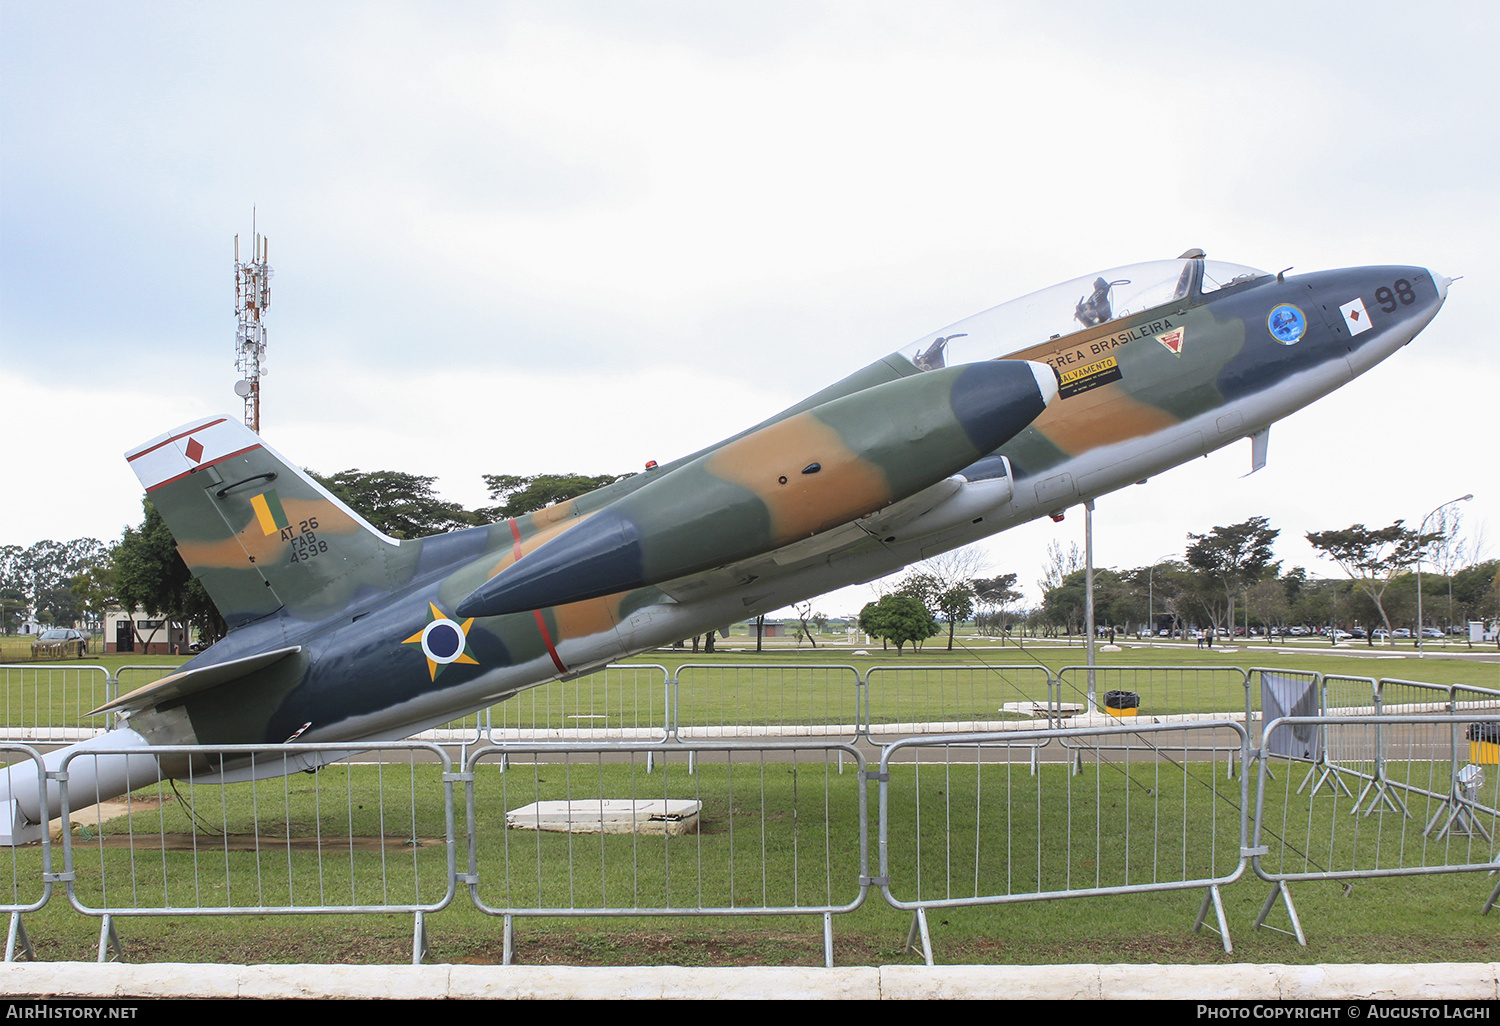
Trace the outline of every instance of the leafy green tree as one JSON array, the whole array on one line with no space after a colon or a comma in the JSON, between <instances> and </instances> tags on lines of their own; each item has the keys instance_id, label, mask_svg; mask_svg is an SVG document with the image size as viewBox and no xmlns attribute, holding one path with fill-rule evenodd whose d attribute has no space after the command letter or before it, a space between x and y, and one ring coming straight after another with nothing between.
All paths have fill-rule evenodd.
<instances>
[{"instance_id":1,"label":"leafy green tree","mask_svg":"<svg viewBox=\"0 0 1500 1026\"><path fill-rule=\"evenodd\" d=\"M76 597L80 607L93 623L100 623L110 609L118 607L119 603L116 593L116 581L112 555L107 555L105 561L88 568L73 578L70 589Z\"/></svg>"},{"instance_id":2,"label":"leafy green tree","mask_svg":"<svg viewBox=\"0 0 1500 1026\"><path fill-rule=\"evenodd\" d=\"M859 628L866 633L897 644L899 654L909 641L915 649L920 642L939 633L940 627L930 611L917 599L909 595L893 594L885 596L878 601L866 604L859 616Z\"/></svg>"},{"instance_id":3,"label":"leafy green tree","mask_svg":"<svg viewBox=\"0 0 1500 1026\"><path fill-rule=\"evenodd\" d=\"M519 517L553 504L571 499L620 480L629 475L609 475L587 476L574 473L542 474L530 476L485 474L483 478L491 500L500 500L498 505L481 509L476 512L484 520L490 522Z\"/></svg>"},{"instance_id":4,"label":"leafy green tree","mask_svg":"<svg viewBox=\"0 0 1500 1026\"><path fill-rule=\"evenodd\" d=\"M895 593L916 598L926 607L941 614L949 625L948 649L952 651L956 624L972 616L975 608L975 593L972 579L984 569L985 557L981 550L971 546L958 549L922 561L898 582Z\"/></svg>"},{"instance_id":5,"label":"leafy green tree","mask_svg":"<svg viewBox=\"0 0 1500 1026\"><path fill-rule=\"evenodd\" d=\"M1233 627L1235 598L1242 589L1259 581L1268 574L1274 574L1279 564L1273 561L1272 545L1280 530L1270 528L1266 517L1253 517L1247 521L1225 527L1216 526L1207 535L1188 534L1191 543L1186 551L1187 563L1206 580L1221 588L1224 593L1227 625ZM1219 624L1217 603L1205 603L1217 628Z\"/></svg>"},{"instance_id":6,"label":"leafy green tree","mask_svg":"<svg viewBox=\"0 0 1500 1026\"><path fill-rule=\"evenodd\" d=\"M1017 574L1009 573L990 578L977 578L970 582L974 592L976 605L986 610L999 610L999 634L1003 639L1005 632L1005 612L1010 605L1022 597L1022 593L1016 588Z\"/></svg>"},{"instance_id":7,"label":"leafy green tree","mask_svg":"<svg viewBox=\"0 0 1500 1026\"><path fill-rule=\"evenodd\" d=\"M951 651L953 647L956 624L965 620L972 616L975 608L974 591L968 583L964 582L950 586L938 594L935 599L935 605L948 624L948 635L947 650Z\"/></svg>"},{"instance_id":8,"label":"leafy green tree","mask_svg":"<svg viewBox=\"0 0 1500 1026\"><path fill-rule=\"evenodd\" d=\"M37 619L44 623L59 624L71 624L80 619L82 610L79 598L68 586L44 588L35 596L35 614Z\"/></svg>"},{"instance_id":9,"label":"leafy green tree","mask_svg":"<svg viewBox=\"0 0 1500 1026\"><path fill-rule=\"evenodd\" d=\"M1387 528L1371 529L1360 523L1346 529L1307 533L1306 538L1313 547L1337 562L1364 595L1368 596L1388 631L1392 626L1384 604L1387 590L1398 575L1416 562L1426 546L1441 537L1436 533L1426 534L1403 527L1400 519ZM1373 632L1367 632L1367 643L1373 644Z\"/></svg>"},{"instance_id":10,"label":"leafy green tree","mask_svg":"<svg viewBox=\"0 0 1500 1026\"><path fill-rule=\"evenodd\" d=\"M456 503L439 499L434 492L435 477L388 471L363 472L357 469L349 469L327 477L308 470L312 477L376 528L392 538L411 539L438 534L483 523L482 519Z\"/></svg>"},{"instance_id":11,"label":"leafy green tree","mask_svg":"<svg viewBox=\"0 0 1500 1026\"><path fill-rule=\"evenodd\" d=\"M75 578L90 569L107 563L107 550L101 541L91 538L78 538L67 542L59 542L49 539L37 542L26 549L11 544L0 549L0 592L8 596L5 613L7 625L29 613L39 620L52 623L71 623L78 619L82 610L78 598L70 589Z\"/></svg>"},{"instance_id":12,"label":"leafy green tree","mask_svg":"<svg viewBox=\"0 0 1500 1026\"><path fill-rule=\"evenodd\" d=\"M127 528L112 554L116 593L122 607L127 610L142 609L152 616L194 626L204 640L212 642L227 633L227 626L202 585L192 574L179 555L173 536L149 499L143 499L144 517L139 528Z\"/></svg>"},{"instance_id":13,"label":"leafy green tree","mask_svg":"<svg viewBox=\"0 0 1500 1026\"><path fill-rule=\"evenodd\" d=\"M1094 571L1096 625L1126 625L1145 620L1145 600L1130 577L1107 567ZM1084 616L1086 597L1086 570L1074 570L1065 576L1060 585L1048 591L1044 597L1043 612L1048 621L1057 625L1065 625L1070 634Z\"/></svg>"},{"instance_id":14,"label":"leafy green tree","mask_svg":"<svg viewBox=\"0 0 1500 1026\"><path fill-rule=\"evenodd\" d=\"M1490 560L1465 568L1454 575L1452 584L1454 600L1459 604L1461 620L1500 617L1500 560Z\"/></svg>"}]
</instances>

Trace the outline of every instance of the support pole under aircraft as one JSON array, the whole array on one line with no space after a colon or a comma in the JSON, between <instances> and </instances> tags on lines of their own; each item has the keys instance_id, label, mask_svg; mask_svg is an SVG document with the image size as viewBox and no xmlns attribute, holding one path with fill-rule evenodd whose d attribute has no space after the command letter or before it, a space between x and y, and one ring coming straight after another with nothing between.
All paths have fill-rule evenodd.
<instances>
[{"instance_id":1,"label":"support pole under aircraft","mask_svg":"<svg viewBox=\"0 0 1500 1026\"><path fill-rule=\"evenodd\" d=\"M1086 620L1086 655L1088 686L1087 704L1089 714L1097 712L1096 691L1095 611L1094 604L1093 519L1094 500L1088 500L1084 503L1085 515L1085 556L1086 586L1085 614Z\"/></svg>"}]
</instances>

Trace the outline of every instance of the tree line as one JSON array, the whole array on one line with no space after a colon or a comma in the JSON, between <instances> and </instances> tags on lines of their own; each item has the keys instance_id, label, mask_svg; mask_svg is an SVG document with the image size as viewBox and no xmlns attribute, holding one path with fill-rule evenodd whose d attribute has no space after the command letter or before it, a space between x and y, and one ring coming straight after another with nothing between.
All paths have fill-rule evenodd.
<instances>
[{"instance_id":1,"label":"tree line","mask_svg":"<svg viewBox=\"0 0 1500 1026\"><path fill-rule=\"evenodd\" d=\"M1360 626L1371 642L1377 629L1391 632L1401 625L1416 626L1417 560L1423 560L1421 583L1425 625L1457 624L1500 616L1500 560L1477 561L1479 545L1466 546L1456 541L1456 517L1451 530L1423 533L1397 522L1381 529L1358 524L1342 529L1307 532L1308 544L1344 569L1347 580L1312 580L1302 566L1285 570L1273 557L1272 544L1279 533L1261 516L1241 523L1216 527L1204 534L1191 534L1183 555L1131 570L1095 569L1095 622L1151 631L1203 624L1219 632L1245 628L1283 632L1294 626ZM1083 622L1085 575L1075 547L1066 557L1057 546L1042 584L1045 598L1033 618L1044 627L1073 629Z\"/></svg>"},{"instance_id":2,"label":"tree line","mask_svg":"<svg viewBox=\"0 0 1500 1026\"><path fill-rule=\"evenodd\" d=\"M150 616L193 628L204 641L218 640L228 629L201 584L178 555L174 539L149 498L145 498L141 524L126 529L112 545L90 537L61 543L47 539L25 548L18 545L0 546L0 631L13 635L27 620L45 624L100 623L110 609L140 609ZM521 516L622 479L623 475L542 474L532 475L483 475L491 504L472 510L436 496L435 477L392 471L366 472L354 468L326 476L307 471L316 481L386 535L399 539L418 538Z\"/></svg>"},{"instance_id":3,"label":"tree line","mask_svg":"<svg viewBox=\"0 0 1500 1026\"><path fill-rule=\"evenodd\" d=\"M1417 584L1413 568L1420 556L1425 620L1446 623L1500 617L1500 560L1477 561L1483 543L1457 542L1459 519L1450 515L1427 534L1405 527L1400 520L1386 528L1353 527L1307 533L1308 543L1345 569L1348 581L1315 581L1300 566L1284 571L1272 554L1278 533L1263 516L1189 535L1183 555L1131 570L1094 570L1095 622L1131 632L1207 625L1219 632L1245 626L1271 631L1295 625L1359 624L1386 629L1414 622ZM222 636L226 628L206 592L178 556L175 542L149 499L143 499L143 520L110 546L94 538L0 546L0 630L13 634L27 618L42 623L100 622L110 608L136 609L193 628L208 642ZM1041 605L1022 610L1016 573L982 576L982 556L961 549L917 565L884 586L884 594L860 610L860 630L903 652L945 632L950 650L959 623L972 622L982 633L1005 636L1015 629L1036 634L1077 633L1085 618L1085 573L1076 543L1066 551L1054 541L1043 569ZM382 532L397 539L417 538L517 517L623 479L624 475L483 475L491 504L471 510L437 496L433 476L352 469L313 478ZM814 635L808 620L827 619L804 603L797 611L807 637Z\"/></svg>"},{"instance_id":4,"label":"tree line","mask_svg":"<svg viewBox=\"0 0 1500 1026\"><path fill-rule=\"evenodd\" d=\"M1377 628L1391 633L1400 625L1416 625L1417 561L1422 560L1423 619L1433 626L1500 617L1500 560L1478 560L1483 541L1466 545L1457 540L1458 517L1441 520L1436 531L1421 533L1398 522L1380 529L1357 524L1347 528L1306 533L1307 542L1345 570L1347 581L1313 580L1302 566L1284 571L1272 548L1279 533L1263 516L1189 535L1183 555L1131 570L1094 569L1095 624L1129 633L1178 631L1203 624L1220 633L1247 628L1271 634L1288 632L1294 625L1360 626L1372 644ZM1077 634L1085 624L1086 572L1077 544L1066 550L1053 542L1038 585L1044 597L1038 607L1017 610L1016 573L984 578L972 574L973 565L954 553L919 565L896 580L886 595L862 608L859 629L902 651L908 643L915 649L946 630L950 650L958 623L970 622L983 634L1006 636L1014 629L1035 635Z\"/></svg>"}]
</instances>

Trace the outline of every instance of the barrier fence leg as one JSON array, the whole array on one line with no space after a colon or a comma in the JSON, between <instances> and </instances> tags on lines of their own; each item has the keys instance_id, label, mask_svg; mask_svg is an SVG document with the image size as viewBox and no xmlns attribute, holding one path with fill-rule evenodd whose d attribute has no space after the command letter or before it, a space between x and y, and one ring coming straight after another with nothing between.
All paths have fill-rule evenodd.
<instances>
[{"instance_id":1,"label":"barrier fence leg","mask_svg":"<svg viewBox=\"0 0 1500 1026\"><path fill-rule=\"evenodd\" d=\"M113 961L125 962L127 959L113 920L113 916L106 914L102 919L100 936L98 945L97 962L102 963ZM112 949L114 953L114 957L107 957Z\"/></svg>"},{"instance_id":2,"label":"barrier fence leg","mask_svg":"<svg viewBox=\"0 0 1500 1026\"><path fill-rule=\"evenodd\" d=\"M416 911L415 916L413 943L413 952L412 965L420 965L430 953L430 945L425 926L425 917L423 911Z\"/></svg>"},{"instance_id":3,"label":"barrier fence leg","mask_svg":"<svg viewBox=\"0 0 1500 1026\"><path fill-rule=\"evenodd\" d=\"M1214 909L1218 925L1216 932L1220 935L1225 953L1232 953L1232 945L1222 902L1219 886L1215 884L1209 887L1202 904L1194 928L1194 932L1201 932L1205 924L1208 911L1211 903Z\"/></svg>"},{"instance_id":4,"label":"barrier fence leg","mask_svg":"<svg viewBox=\"0 0 1500 1026\"><path fill-rule=\"evenodd\" d=\"M933 954L928 923L924 907L919 907L914 914L912 924L909 930L903 953L917 953L915 943L919 935L921 940L923 956L927 965L931 966L935 964Z\"/></svg>"},{"instance_id":5,"label":"barrier fence leg","mask_svg":"<svg viewBox=\"0 0 1500 1026\"><path fill-rule=\"evenodd\" d=\"M513 916L506 913L503 917L503 948L502 965L512 965L514 957L514 925Z\"/></svg>"},{"instance_id":6,"label":"barrier fence leg","mask_svg":"<svg viewBox=\"0 0 1500 1026\"><path fill-rule=\"evenodd\" d=\"M34 950L31 945L19 912L11 912L5 958L6 963L15 961L17 943L19 942L26 960L36 961Z\"/></svg>"},{"instance_id":7,"label":"barrier fence leg","mask_svg":"<svg viewBox=\"0 0 1500 1026\"><path fill-rule=\"evenodd\" d=\"M1491 893L1488 899L1482 907L1481 914L1488 914L1495 905L1500 896L1500 882L1498 882L1495 888Z\"/></svg>"},{"instance_id":8,"label":"barrier fence leg","mask_svg":"<svg viewBox=\"0 0 1500 1026\"><path fill-rule=\"evenodd\" d=\"M1397 812L1410 819L1411 814L1404 802L1384 778L1384 769L1377 769L1376 777L1370 781L1362 791L1350 814L1358 813L1358 806L1367 793L1371 795L1370 806L1363 811L1366 817L1375 812Z\"/></svg>"},{"instance_id":9,"label":"barrier fence leg","mask_svg":"<svg viewBox=\"0 0 1500 1026\"><path fill-rule=\"evenodd\" d=\"M833 968L833 945L832 922L832 913L825 911L823 915L823 932L825 963L826 968Z\"/></svg>"},{"instance_id":10,"label":"barrier fence leg","mask_svg":"<svg viewBox=\"0 0 1500 1026\"><path fill-rule=\"evenodd\" d=\"M1309 793L1309 797L1315 796L1325 782L1334 793L1341 791L1350 798L1354 798L1354 792L1343 779L1338 770L1326 762L1322 762L1313 766L1309 771L1308 776L1299 787L1297 793L1301 793L1316 772L1318 776Z\"/></svg>"},{"instance_id":11,"label":"barrier fence leg","mask_svg":"<svg viewBox=\"0 0 1500 1026\"><path fill-rule=\"evenodd\" d=\"M1295 937L1301 946L1307 947L1306 938L1295 910L1289 888L1285 881L1276 881L1271 892L1254 924L1256 928L1262 927L1291 936ZM1272 926L1265 921L1279 896L1284 901L1294 932Z\"/></svg>"}]
</instances>

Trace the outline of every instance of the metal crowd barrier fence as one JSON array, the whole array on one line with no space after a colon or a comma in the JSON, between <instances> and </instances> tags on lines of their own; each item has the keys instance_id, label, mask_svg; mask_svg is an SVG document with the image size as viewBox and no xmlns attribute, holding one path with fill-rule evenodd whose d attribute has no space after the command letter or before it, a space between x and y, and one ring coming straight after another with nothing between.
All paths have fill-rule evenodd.
<instances>
[{"instance_id":1,"label":"metal crowd barrier fence","mask_svg":"<svg viewBox=\"0 0 1500 1026\"><path fill-rule=\"evenodd\" d=\"M612 664L598 671L572 679L560 680L523 691L490 708L482 739L486 742L556 740L583 742L594 740L662 740L668 735L671 701L668 670L660 664Z\"/></svg>"},{"instance_id":2,"label":"metal crowd barrier fence","mask_svg":"<svg viewBox=\"0 0 1500 1026\"><path fill-rule=\"evenodd\" d=\"M4 741L70 742L87 739L107 729L102 722L91 723L85 714L111 700L114 681L105 667L91 664L58 666L43 664L0 664L0 684L4 693Z\"/></svg>"},{"instance_id":3,"label":"metal crowd barrier fence","mask_svg":"<svg viewBox=\"0 0 1500 1026\"><path fill-rule=\"evenodd\" d=\"M98 748L68 754L60 766L62 817L72 808L92 807L64 834L62 875L70 902L82 914L100 917L99 959L121 947L114 921L117 917L250 914L414 914L413 961L419 961L426 947L424 915L447 906L456 891L456 837L451 760L439 746L417 742L385 742L350 745L315 744L153 747L145 758L154 765L113 808L97 804L99 795L74 793L68 772L81 762L112 755L142 756L142 749ZM167 768L177 779L156 785L159 769ZM79 777L93 778L90 766Z\"/></svg>"},{"instance_id":4,"label":"metal crowd barrier fence","mask_svg":"<svg viewBox=\"0 0 1500 1026\"><path fill-rule=\"evenodd\" d=\"M1071 722L1081 727L1115 725L1122 728L1136 722L1173 723L1212 720L1236 721L1248 726L1253 718L1253 702L1248 673L1239 667L1145 666L1123 667L1064 666L1058 673L1058 702L1077 711ZM1217 746L1199 750L1225 758L1226 774L1232 776L1238 761L1239 745L1229 747ZM1067 739L1060 743L1072 747Z\"/></svg>"},{"instance_id":5,"label":"metal crowd barrier fence","mask_svg":"<svg viewBox=\"0 0 1500 1026\"><path fill-rule=\"evenodd\" d=\"M469 752L459 773L435 743L362 744L365 752L310 776L295 771L351 754L348 743L72 752L51 779L63 788L51 814L81 808L83 823L62 835L62 873L53 872L50 846L12 849L10 957L28 945L20 914L41 909L61 880L75 910L100 919L99 958L120 947L115 921L125 916L412 913L414 962L426 951L425 914L448 906L461 882L479 909L503 918L505 961L513 960L516 917L747 915L822 915L829 964L833 915L858 909L874 881L892 906L909 911L931 962L927 909L1204 887L1197 929L1213 907L1226 951L1231 949L1218 888L1242 875L1246 858L1275 887L1255 925L1261 926L1280 897L1305 944L1287 884L1300 880L1493 870L1500 794L1500 690L1256 668L1095 668L1094 716L1063 723L1056 680L1041 667L876 667L864 678L851 666L683 664L674 674L653 664L620 666L556 686L489 728L523 735ZM96 675L29 666L47 674L15 679L16 708L66 715L95 696ZM144 785L107 810L88 807L79 759L129 752L152 768ZM852 742L889 729L916 733L956 724L964 731L899 738L884 749L879 773L881 873L869 875L866 763ZM1216 780L1212 759L1220 751L1261 758L1254 845L1248 843L1248 773L1235 785ZM454 781L466 782L468 872L457 873ZM1310 705L1323 715L1272 717L1256 750L1249 747L1255 709L1304 710ZM1140 716L1109 715L1097 700L1109 691L1136 691ZM1001 718L1011 702L1039 704L1051 728ZM44 769L34 746L9 744L13 765ZM1272 760L1309 766L1300 784L1267 766ZM532 802L562 802L562 829L539 829L550 811ZM1067 667L1065 685L1084 686L1086 667ZM1067 766L1037 759L1054 740ZM242 764L225 784L215 771L225 761ZM156 785L158 758L178 780ZM770 741L776 733L802 733L803 741Z\"/></svg>"},{"instance_id":6,"label":"metal crowd barrier fence","mask_svg":"<svg viewBox=\"0 0 1500 1026\"><path fill-rule=\"evenodd\" d=\"M1455 714L1465 712L1500 712L1500 689L1481 688L1477 686L1461 684L1453 684L1450 688Z\"/></svg>"},{"instance_id":7,"label":"metal crowd barrier fence","mask_svg":"<svg viewBox=\"0 0 1500 1026\"><path fill-rule=\"evenodd\" d=\"M1389 678L1382 678L1375 683L1374 704L1378 715L1444 715L1452 713L1452 688L1444 685Z\"/></svg>"},{"instance_id":8,"label":"metal crowd barrier fence","mask_svg":"<svg viewBox=\"0 0 1500 1026\"><path fill-rule=\"evenodd\" d=\"M503 918L503 962L511 965L515 951L514 920L519 917L710 916L820 915L823 919L825 963L832 966L832 916L859 908L868 890L868 818L862 755L852 745L808 742L719 744L687 742L666 744L540 745L501 744L472 751L465 766L469 835L468 885L476 907ZM850 759L861 772L841 775L836 765Z\"/></svg>"},{"instance_id":9,"label":"metal crowd barrier fence","mask_svg":"<svg viewBox=\"0 0 1500 1026\"><path fill-rule=\"evenodd\" d=\"M1248 722L1252 707L1246 670L1231 666L1127 666L1093 667L1075 665L1064 667L1058 672L1060 701L1078 706L1080 715L1107 713L1105 697L1110 691L1139 695L1140 703L1133 712L1138 716L1148 717L1154 722L1178 722L1205 717Z\"/></svg>"},{"instance_id":10,"label":"metal crowd barrier fence","mask_svg":"<svg viewBox=\"0 0 1500 1026\"><path fill-rule=\"evenodd\" d=\"M1354 715L1373 715L1375 711L1375 695L1377 684L1376 678L1331 674L1325 674L1323 678L1324 688L1323 704L1326 716Z\"/></svg>"},{"instance_id":11,"label":"metal crowd barrier fence","mask_svg":"<svg viewBox=\"0 0 1500 1026\"><path fill-rule=\"evenodd\" d=\"M879 882L889 904L914 913L910 946L919 934L925 959L934 963L927 910L1090 896L1202 888L1206 891L1194 930L1203 927L1211 904L1226 953L1232 949L1219 888L1242 875L1249 803L1245 775L1235 784L1223 784L1200 752L1229 746L1247 754L1247 733L1240 723L1206 720L1202 722L1057 729L903 739L885 747L880 763ZM1038 775L1017 771L1026 747L1055 740L1073 744L1087 760L1081 773L1061 765L1044 765Z\"/></svg>"},{"instance_id":12,"label":"metal crowd barrier fence","mask_svg":"<svg viewBox=\"0 0 1500 1026\"><path fill-rule=\"evenodd\" d=\"M1060 716L1053 679L1046 667L1033 665L900 666L875 666L866 672L864 734L883 735L923 732L996 731L1012 728L1034 727L1039 719L1052 726Z\"/></svg>"},{"instance_id":13,"label":"metal crowd barrier fence","mask_svg":"<svg viewBox=\"0 0 1500 1026\"><path fill-rule=\"evenodd\" d=\"M0 904L0 909L10 914L4 960L8 962L15 960L18 947L30 958L35 958L20 915L41 909L49 899L53 891L52 852L51 838L44 833L39 846L13 847L2 849L8 853L12 874L8 893ZM9 774L16 775L25 773L28 760L36 777L39 792L44 793L45 768L40 753L28 745L11 743L0 743L0 751L6 752ZM41 807L47 812L45 797Z\"/></svg>"},{"instance_id":14,"label":"metal crowd barrier fence","mask_svg":"<svg viewBox=\"0 0 1500 1026\"><path fill-rule=\"evenodd\" d=\"M762 664L688 663L679 665L669 680L674 696L669 736L681 740L760 737L799 734L806 736L857 738L861 721L861 676L854 666L835 664Z\"/></svg>"},{"instance_id":15,"label":"metal crowd barrier fence","mask_svg":"<svg viewBox=\"0 0 1500 1026\"><path fill-rule=\"evenodd\" d=\"M1258 876L1274 885L1254 925L1269 927L1267 920L1278 899L1284 902L1294 934L1301 944L1307 943L1289 891L1291 882L1488 871L1500 868L1495 842L1500 806L1500 746L1484 739L1500 736L1500 714L1454 716L1372 715L1280 718L1267 725L1256 801L1253 868ZM1299 735L1303 744L1324 739L1342 754L1338 769L1363 786L1357 794L1347 787L1292 789L1291 774L1278 786L1271 777L1272 750L1287 747L1284 735ZM1487 913L1500 893L1499 883L1481 908Z\"/></svg>"},{"instance_id":16,"label":"metal crowd barrier fence","mask_svg":"<svg viewBox=\"0 0 1500 1026\"><path fill-rule=\"evenodd\" d=\"M1333 733L1323 729L1318 749L1318 758L1313 761L1298 790L1310 788L1309 795L1315 795L1325 787L1353 798L1358 781L1347 765L1362 761L1368 754L1357 736L1345 732ZM1376 714L1375 692L1378 684L1374 678L1331 674L1323 676L1321 708L1318 715L1332 717L1367 716Z\"/></svg>"}]
</instances>

